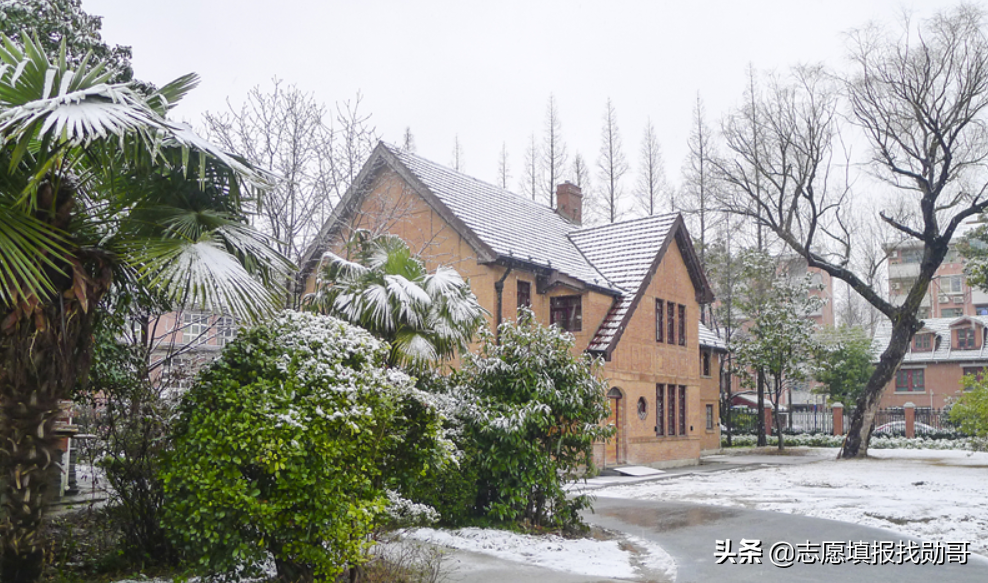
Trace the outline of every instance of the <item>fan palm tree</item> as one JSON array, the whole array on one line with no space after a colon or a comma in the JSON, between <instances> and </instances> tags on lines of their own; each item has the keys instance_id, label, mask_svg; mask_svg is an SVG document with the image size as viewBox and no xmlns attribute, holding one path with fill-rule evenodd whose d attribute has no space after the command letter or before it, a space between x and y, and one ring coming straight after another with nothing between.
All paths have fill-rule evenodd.
<instances>
[{"instance_id":1,"label":"fan palm tree","mask_svg":"<svg viewBox=\"0 0 988 583\"><path fill-rule=\"evenodd\" d=\"M51 477L56 441L53 431L59 402L88 377L94 314L112 286L140 286L171 300L252 320L277 303L276 290L290 263L271 249L268 240L248 227L243 217L248 193L261 190L269 180L266 175L200 138L187 126L167 120L166 112L198 82L194 75L185 76L146 96L123 84L112 84L103 66L86 57L75 71L67 66L64 48L52 59L30 38L19 46L3 36L0 51L0 362L0 467L4 504L0 580L7 582L37 581L43 557L40 529Z\"/></svg>"},{"instance_id":2,"label":"fan palm tree","mask_svg":"<svg viewBox=\"0 0 988 583\"><path fill-rule=\"evenodd\" d=\"M466 349L487 313L479 304L469 286L453 268L442 266L430 274L420 258L412 254L407 244L395 235L372 236L366 231L361 230L356 232L347 244L356 261L351 261L330 252L323 256L315 292L306 298L309 307L362 327L391 345L389 364L416 367L455 356L458 351Z\"/></svg>"}]
</instances>

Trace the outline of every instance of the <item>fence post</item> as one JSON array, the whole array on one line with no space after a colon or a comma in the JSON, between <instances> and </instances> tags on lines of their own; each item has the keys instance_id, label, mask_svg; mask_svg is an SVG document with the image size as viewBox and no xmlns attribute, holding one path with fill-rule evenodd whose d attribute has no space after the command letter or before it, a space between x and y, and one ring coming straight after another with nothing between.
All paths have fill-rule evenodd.
<instances>
[{"instance_id":1,"label":"fence post","mask_svg":"<svg viewBox=\"0 0 988 583\"><path fill-rule=\"evenodd\" d=\"M907 438L911 438L915 437L915 404L911 402L904 403L905 429L905 435Z\"/></svg>"},{"instance_id":2,"label":"fence post","mask_svg":"<svg viewBox=\"0 0 988 583\"><path fill-rule=\"evenodd\" d=\"M773 412L770 407L766 406L764 409L765 425L765 433L770 436L772 435L773 423Z\"/></svg>"},{"instance_id":3,"label":"fence post","mask_svg":"<svg viewBox=\"0 0 988 583\"><path fill-rule=\"evenodd\" d=\"M844 434L843 427L844 416L843 413L843 403L837 402L832 405L831 409L833 418L832 422L833 428L833 435L840 436Z\"/></svg>"}]
</instances>

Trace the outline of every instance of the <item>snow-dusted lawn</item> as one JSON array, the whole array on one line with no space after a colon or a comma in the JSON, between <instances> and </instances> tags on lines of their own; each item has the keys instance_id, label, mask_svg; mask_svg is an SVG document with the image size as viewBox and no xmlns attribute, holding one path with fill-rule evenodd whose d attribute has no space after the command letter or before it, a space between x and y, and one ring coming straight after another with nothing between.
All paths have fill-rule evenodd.
<instances>
[{"instance_id":1,"label":"snow-dusted lawn","mask_svg":"<svg viewBox=\"0 0 988 583\"><path fill-rule=\"evenodd\" d=\"M488 554L505 560L562 571L595 577L633 579L659 575L670 581L675 580L676 570L675 560L656 544L636 537L626 535L620 540L568 539L553 535L533 536L492 529L466 528L452 531L423 528L411 531L406 535L414 539L456 549Z\"/></svg>"},{"instance_id":2,"label":"snow-dusted lawn","mask_svg":"<svg viewBox=\"0 0 988 583\"><path fill-rule=\"evenodd\" d=\"M503 560L560 571L608 579L657 580L676 581L676 561L657 544L632 536L625 536L620 540L566 539L555 535L534 536L493 529L467 528L452 531L421 528L405 532L404 536L410 539L453 549L486 554ZM170 579L122 579L114 583L173 583ZM240 579L238 583L256 583L256 579ZM190 579L192 583L200 581L198 577ZM273 567L269 574L274 575Z\"/></svg>"},{"instance_id":3,"label":"snow-dusted lawn","mask_svg":"<svg viewBox=\"0 0 988 583\"><path fill-rule=\"evenodd\" d=\"M988 454L957 451L899 449L895 450L869 450L870 459L843 461L831 459L807 464L744 468L706 474L698 474L600 489L595 493L602 497L675 500L785 512L849 522L892 530L924 540L969 541L972 551L988 556Z\"/></svg>"}]
</instances>

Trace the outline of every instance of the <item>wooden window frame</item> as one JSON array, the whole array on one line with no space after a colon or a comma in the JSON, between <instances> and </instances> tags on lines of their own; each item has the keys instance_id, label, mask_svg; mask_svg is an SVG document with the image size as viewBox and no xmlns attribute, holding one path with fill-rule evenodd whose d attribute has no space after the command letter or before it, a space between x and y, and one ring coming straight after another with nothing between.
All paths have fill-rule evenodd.
<instances>
[{"instance_id":1,"label":"wooden window frame","mask_svg":"<svg viewBox=\"0 0 988 583\"><path fill-rule=\"evenodd\" d=\"M678 307L679 322L678 343L681 346L686 346L686 306L680 304Z\"/></svg>"},{"instance_id":2,"label":"wooden window frame","mask_svg":"<svg viewBox=\"0 0 988 583\"><path fill-rule=\"evenodd\" d=\"M550 299L550 325L557 325L564 330L571 332L582 332L582 295L566 295L564 296L555 296ZM560 320L560 315L564 316Z\"/></svg>"},{"instance_id":3,"label":"wooden window frame","mask_svg":"<svg viewBox=\"0 0 988 583\"><path fill-rule=\"evenodd\" d=\"M895 393L925 393L925 369L900 369L896 374Z\"/></svg>"},{"instance_id":4,"label":"wooden window frame","mask_svg":"<svg viewBox=\"0 0 988 583\"><path fill-rule=\"evenodd\" d=\"M669 344L675 344L675 304L671 302L667 302L667 335L666 342Z\"/></svg>"},{"instance_id":5,"label":"wooden window frame","mask_svg":"<svg viewBox=\"0 0 988 583\"><path fill-rule=\"evenodd\" d=\"M955 330L956 334L955 335L956 340L955 349L962 350L972 350L976 348L976 332L974 327L967 327L963 328L959 328ZM962 338L962 332L964 333Z\"/></svg>"},{"instance_id":6,"label":"wooden window frame","mask_svg":"<svg viewBox=\"0 0 988 583\"><path fill-rule=\"evenodd\" d=\"M531 283L523 280L518 280L516 290L516 300L517 308L526 307L531 308L532 305L531 300Z\"/></svg>"},{"instance_id":7,"label":"wooden window frame","mask_svg":"<svg viewBox=\"0 0 988 583\"><path fill-rule=\"evenodd\" d=\"M655 303L656 337L656 342L660 343L664 341L664 312L665 308L664 301L656 298Z\"/></svg>"},{"instance_id":8,"label":"wooden window frame","mask_svg":"<svg viewBox=\"0 0 988 583\"><path fill-rule=\"evenodd\" d=\"M679 389L679 435L687 435L687 427L686 420L687 416L686 395L687 387L680 384Z\"/></svg>"},{"instance_id":9,"label":"wooden window frame","mask_svg":"<svg viewBox=\"0 0 988 583\"><path fill-rule=\"evenodd\" d=\"M656 387L656 407L656 423L655 430L657 436L665 436L665 385L657 382Z\"/></svg>"},{"instance_id":10,"label":"wooden window frame","mask_svg":"<svg viewBox=\"0 0 988 583\"><path fill-rule=\"evenodd\" d=\"M670 383L667 387L668 403L667 402L668 413L668 420L667 435L672 436L676 435L677 422L676 393L676 386Z\"/></svg>"}]
</instances>

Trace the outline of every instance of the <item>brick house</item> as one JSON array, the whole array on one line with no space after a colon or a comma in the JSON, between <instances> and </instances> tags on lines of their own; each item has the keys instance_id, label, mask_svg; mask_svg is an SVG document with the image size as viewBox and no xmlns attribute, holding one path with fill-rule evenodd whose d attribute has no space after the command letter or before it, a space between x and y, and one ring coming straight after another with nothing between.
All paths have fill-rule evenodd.
<instances>
[{"instance_id":1,"label":"brick house","mask_svg":"<svg viewBox=\"0 0 988 583\"><path fill-rule=\"evenodd\" d=\"M338 250L355 228L398 235L424 258L430 270L441 264L452 266L468 280L480 303L491 313L491 326L513 316L521 305L530 306L540 323L557 325L573 333L578 349L603 358L616 437L595 451L600 465L647 464L654 466L696 464L702 449L714 449L719 443L719 358L723 345L708 331L701 351L700 305L714 299L680 215L666 214L589 228L581 227L582 199L580 188L568 183L558 185L556 210L388 145L380 143L305 255L299 279L303 292L312 292L319 260L327 249Z\"/></svg>"},{"instance_id":2,"label":"brick house","mask_svg":"<svg viewBox=\"0 0 988 583\"><path fill-rule=\"evenodd\" d=\"M988 316L962 316L955 318L934 318L924 320L924 327L915 334L902 364L893 379L885 389L881 402L881 407L901 407L911 401L916 407L939 409L953 401L962 391L961 380L965 374L983 374L988 365L988 348L985 341ZM891 333L890 323L884 321L876 330L872 348L876 357L887 347Z\"/></svg>"}]
</instances>

